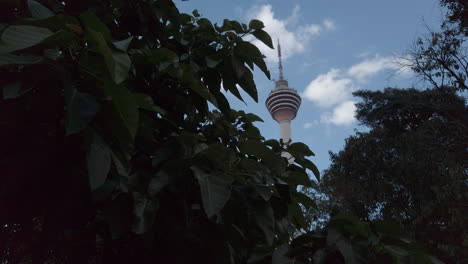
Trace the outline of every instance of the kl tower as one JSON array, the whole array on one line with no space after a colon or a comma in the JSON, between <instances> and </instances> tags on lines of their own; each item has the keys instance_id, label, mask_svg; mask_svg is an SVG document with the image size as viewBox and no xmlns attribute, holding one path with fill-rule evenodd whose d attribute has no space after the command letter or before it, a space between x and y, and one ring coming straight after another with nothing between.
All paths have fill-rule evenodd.
<instances>
[{"instance_id":1,"label":"kl tower","mask_svg":"<svg viewBox=\"0 0 468 264\"><path fill-rule=\"evenodd\" d=\"M289 144L291 140L291 121L295 118L301 103L301 98L295 89L288 86L288 81L284 79L283 72L282 62L281 57L281 50L280 45L278 40L279 73L279 79L275 83L275 87L270 93L265 102L267 108L274 120L278 121L280 128L280 137L285 144Z\"/></svg>"}]
</instances>

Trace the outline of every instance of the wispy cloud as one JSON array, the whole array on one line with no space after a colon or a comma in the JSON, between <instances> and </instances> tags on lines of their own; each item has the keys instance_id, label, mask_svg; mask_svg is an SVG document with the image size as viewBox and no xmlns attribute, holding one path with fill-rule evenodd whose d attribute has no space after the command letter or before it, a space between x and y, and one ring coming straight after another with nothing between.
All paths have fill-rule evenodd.
<instances>
[{"instance_id":1,"label":"wispy cloud","mask_svg":"<svg viewBox=\"0 0 468 264\"><path fill-rule=\"evenodd\" d=\"M295 6L290 16L284 19L281 19L276 16L271 5L254 6L248 13L248 19L260 19L265 25L265 29L272 37L276 49L276 40L280 38L283 59L287 59L292 56L302 53L308 49L311 43L312 38L319 35L326 30L333 30L335 26L334 22L329 19L325 19L322 23L301 25L299 22L301 17L300 6ZM252 38L251 41L257 46L258 46L262 53L267 56L266 60L269 62L276 62L277 58L277 51L269 48L261 42Z\"/></svg>"},{"instance_id":2,"label":"wispy cloud","mask_svg":"<svg viewBox=\"0 0 468 264\"><path fill-rule=\"evenodd\" d=\"M319 124L320 122L317 120L312 120L314 121L304 123L303 125L304 129L307 129Z\"/></svg>"}]
</instances>

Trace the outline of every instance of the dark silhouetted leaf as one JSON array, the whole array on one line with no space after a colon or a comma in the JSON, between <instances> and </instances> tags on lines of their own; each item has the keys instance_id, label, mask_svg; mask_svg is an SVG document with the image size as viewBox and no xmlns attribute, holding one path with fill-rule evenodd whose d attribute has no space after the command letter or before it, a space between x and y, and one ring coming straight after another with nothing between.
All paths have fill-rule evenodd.
<instances>
[{"instance_id":1,"label":"dark silhouetted leaf","mask_svg":"<svg viewBox=\"0 0 468 264\"><path fill-rule=\"evenodd\" d=\"M275 219L273 210L270 204L266 204L259 208L256 208L255 213L255 217L257 224L263 232L265 236L268 245L272 245L274 241L275 235Z\"/></svg>"},{"instance_id":2,"label":"dark silhouetted leaf","mask_svg":"<svg viewBox=\"0 0 468 264\"><path fill-rule=\"evenodd\" d=\"M3 89L3 99L12 99L17 98L21 96L26 93L32 89L31 87L24 87L24 85L23 84L19 82L14 82L16 83L11 83L4 86Z\"/></svg>"},{"instance_id":3,"label":"dark silhouetted leaf","mask_svg":"<svg viewBox=\"0 0 468 264\"><path fill-rule=\"evenodd\" d=\"M99 110L99 105L96 100L95 97L89 94L80 92L76 90L77 89L66 84L65 89L66 111L66 119L65 123L66 131L67 135L77 133L84 129L87 125L92 119Z\"/></svg>"},{"instance_id":4,"label":"dark silhouetted leaf","mask_svg":"<svg viewBox=\"0 0 468 264\"><path fill-rule=\"evenodd\" d=\"M0 38L0 54L6 53L23 49L28 48L41 43L42 42L54 34L49 29L26 25L12 25L5 28Z\"/></svg>"},{"instance_id":5,"label":"dark silhouetted leaf","mask_svg":"<svg viewBox=\"0 0 468 264\"><path fill-rule=\"evenodd\" d=\"M259 40L261 41L266 45L272 49L274 49L271 37L270 36L268 33L261 29L257 30L255 30L252 34Z\"/></svg>"},{"instance_id":6,"label":"dark silhouetted leaf","mask_svg":"<svg viewBox=\"0 0 468 264\"><path fill-rule=\"evenodd\" d=\"M134 193L134 212L135 218L134 222L132 226L132 231L137 234L143 234L151 228L154 222L156 216L157 204L153 200L146 197L138 193Z\"/></svg>"},{"instance_id":7,"label":"dark silhouetted leaf","mask_svg":"<svg viewBox=\"0 0 468 264\"><path fill-rule=\"evenodd\" d=\"M208 173L198 167L192 166L191 169L198 180L200 187L203 205L205 211L208 217L210 217L219 213L229 199L231 194L231 185L233 178L224 173L220 172L210 172Z\"/></svg>"},{"instance_id":8,"label":"dark silhouetted leaf","mask_svg":"<svg viewBox=\"0 0 468 264\"><path fill-rule=\"evenodd\" d=\"M111 164L111 151L109 147L100 136L95 132L86 158L87 162L87 166L90 185L92 190L94 190L101 186L105 181L109 172Z\"/></svg>"},{"instance_id":9,"label":"dark silhouetted leaf","mask_svg":"<svg viewBox=\"0 0 468 264\"><path fill-rule=\"evenodd\" d=\"M263 22L259 20L255 19L252 19L249 23L249 28L252 29L256 30L263 29L265 27Z\"/></svg>"},{"instance_id":10,"label":"dark silhouetted leaf","mask_svg":"<svg viewBox=\"0 0 468 264\"><path fill-rule=\"evenodd\" d=\"M33 18L40 19L48 18L49 17L54 16L54 13L44 6L37 2L32 0L28 0L28 7L30 11Z\"/></svg>"}]
</instances>

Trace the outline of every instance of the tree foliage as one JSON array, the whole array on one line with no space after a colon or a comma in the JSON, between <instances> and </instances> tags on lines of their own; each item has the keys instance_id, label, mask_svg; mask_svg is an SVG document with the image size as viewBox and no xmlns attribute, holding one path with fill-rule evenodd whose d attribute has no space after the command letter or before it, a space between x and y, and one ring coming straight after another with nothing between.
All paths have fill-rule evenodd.
<instances>
[{"instance_id":1,"label":"tree foliage","mask_svg":"<svg viewBox=\"0 0 468 264\"><path fill-rule=\"evenodd\" d=\"M468 88L467 80L468 76L468 47L466 42L468 35L468 10L466 1L454 0L440 0L441 5L447 7L447 11L446 16L439 30L433 30L428 28L428 32L422 36L418 36L413 46L405 57L400 60L403 67L411 68L422 80L427 81L435 88L453 87L465 92Z\"/></svg>"},{"instance_id":2,"label":"tree foliage","mask_svg":"<svg viewBox=\"0 0 468 264\"><path fill-rule=\"evenodd\" d=\"M192 15L180 13L170 0L42 1L27 0L15 6L16 1L2 1L0 28L0 85L2 93L0 104L2 185L0 191L2 213L0 220L0 255L3 263L271 263L310 262L320 248L308 249L302 254L290 253L294 247L305 246L309 241L293 240L295 232L307 228L301 208L313 206L313 200L297 191L299 186L312 186L307 170L320 179L315 165L306 158L314 154L302 143L289 144L286 149L298 163L290 164L280 156L286 146L275 140L265 140L253 123L262 120L255 115L231 109L221 89L241 99L239 87L257 102L258 97L252 71L258 69L270 76L259 49L242 38L250 34L272 48L272 42L261 21L253 20L248 25L226 19L220 26L204 18L195 10ZM395 261L403 251L405 259L423 251L415 250L412 243L384 243L398 247L398 252L371 246L370 251L387 252ZM327 246L341 245L346 237L335 229ZM355 251L346 245L346 252L329 252L350 263L360 262L347 256ZM361 239L373 239L369 232L361 234ZM433 263L432 259L424 255L422 260Z\"/></svg>"},{"instance_id":3,"label":"tree foliage","mask_svg":"<svg viewBox=\"0 0 468 264\"><path fill-rule=\"evenodd\" d=\"M349 212L364 220L395 220L402 224L413 237L425 245L429 251L448 263L462 263L466 256L467 240L466 217L468 198L466 167L468 111L464 99L449 90L430 90L420 91L413 89L388 89L381 91L359 91L354 94L364 100L357 105L357 120L370 128L370 132L360 132L348 138L344 149L336 154L331 153L332 166L325 171L321 188L329 195L336 210Z\"/></svg>"}]
</instances>

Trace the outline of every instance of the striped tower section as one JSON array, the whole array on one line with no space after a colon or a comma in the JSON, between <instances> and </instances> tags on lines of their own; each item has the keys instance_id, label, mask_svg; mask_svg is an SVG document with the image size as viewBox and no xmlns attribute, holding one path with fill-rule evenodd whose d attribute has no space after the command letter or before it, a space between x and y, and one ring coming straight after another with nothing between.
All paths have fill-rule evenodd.
<instances>
[{"instance_id":1,"label":"striped tower section","mask_svg":"<svg viewBox=\"0 0 468 264\"><path fill-rule=\"evenodd\" d=\"M289 144L292 140L291 121L295 118L299 108L301 104L301 98L295 89L288 86L288 81L284 79L283 72L281 57L281 48L278 40L279 73L279 79L275 83L275 87L270 93L265 102L267 108L274 120L278 121L280 128L280 137L285 144Z\"/></svg>"}]
</instances>

